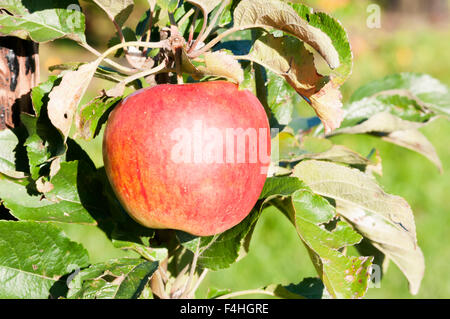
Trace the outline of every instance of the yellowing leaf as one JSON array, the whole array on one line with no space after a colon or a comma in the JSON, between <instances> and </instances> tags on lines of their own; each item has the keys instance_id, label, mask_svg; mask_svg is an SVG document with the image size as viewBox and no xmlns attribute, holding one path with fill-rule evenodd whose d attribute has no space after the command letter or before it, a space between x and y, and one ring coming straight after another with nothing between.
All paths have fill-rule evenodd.
<instances>
[{"instance_id":1,"label":"yellowing leaf","mask_svg":"<svg viewBox=\"0 0 450 319\"><path fill-rule=\"evenodd\" d=\"M339 127L343 119L344 113L342 107L342 95L338 87L331 80L318 92L314 94L309 97L312 106L321 120L324 126L325 134Z\"/></svg>"},{"instance_id":2,"label":"yellowing leaf","mask_svg":"<svg viewBox=\"0 0 450 319\"><path fill-rule=\"evenodd\" d=\"M381 112L372 116L362 123L355 126L343 128L335 132L337 134L347 134L384 133L382 139L417 152L423 155L436 165L438 169L442 172L442 164L434 147L430 142L418 129L428 124L436 118L435 117L426 122L415 122L404 120L387 112Z\"/></svg>"},{"instance_id":3,"label":"yellowing leaf","mask_svg":"<svg viewBox=\"0 0 450 319\"><path fill-rule=\"evenodd\" d=\"M372 244L389 258L397 265L407 278L410 284L410 290L412 294L417 294L419 290L421 281L423 277L425 268L424 257L422 252L415 242L411 241L408 235L405 231L398 229L391 224L386 222L384 219L361 208L338 200L336 210L353 224L358 231L371 241Z\"/></svg>"},{"instance_id":4,"label":"yellowing leaf","mask_svg":"<svg viewBox=\"0 0 450 319\"><path fill-rule=\"evenodd\" d=\"M403 198L385 193L377 184L374 178L358 170L327 162L311 160L302 162L295 167L294 175L302 180L316 193L336 200L337 212L353 223L355 227L379 249L395 262L409 280L411 293L417 293L424 271L424 259L422 253L417 245L416 230L413 213L409 205Z\"/></svg>"},{"instance_id":5,"label":"yellowing leaf","mask_svg":"<svg viewBox=\"0 0 450 319\"><path fill-rule=\"evenodd\" d=\"M436 151L434 147L428 139L419 131L415 129L395 131L384 137L382 139L417 152L423 155L436 165L440 172L443 172L442 164Z\"/></svg>"},{"instance_id":6,"label":"yellowing leaf","mask_svg":"<svg viewBox=\"0 0 450 319\"><path fill-rule=\"evenodd\" d=\"M217 51L215 52L208 52L204 54L205 67L200 66L198 69L206 74L221 76L231 79L235 82L240 83L244 80L244 73L242 68L238 61L231 55L224 51Z\"/></svg>"},{"instance_id":7,"label":"yellowing leaf","mask_svg":"<svg viewBox=\"0 0 450 319\"><path fill-rule=\"evenodd\" d=\"M49 95L48 112L49 117L53 125L61 132L65 139L66 139L69 133L74 115L79 103L87 88L95 72L99 63L99 60L82 65L78 70L65 73L59 85L53 89Z\"/></svg>"},{"instance_id":8,"label":"yellowing leaf","mask_svg":"<svg viewBox=\"0 0 450 319\"><path fill-rule=\"evenodd\" d=\"M250 52L245 58L251 60L260 64L274 72L278 75L284 77L289 84L298 92L300 91L303 95L316 93L316 87L323 76L318 74L314 65L314 56L305 47L302 42L295 38L287 36L279 37L275 37L269 34L261 37L256 40Z\"/></svg>"},{"instance_id":9,"label":"yellowing leaf","mask_svg":"<svg viewBox=\"0 0 450 319\"><path fill-rule=\"evenodd\" d=\"M332 43L331 39L321 30L308 24L306 20L302 19L292 7L285 3L273 0L244 0L239 3L234 12L234 25L244 28L253 28L257 27L264 28L274 28L286 32L309 44L322 55L332 69L339 67L340 62L338 53Z\"/></svg>"},{"instance_id":10,"label":"yellowing leaf","mask_svg":"<svg viewBox=\"0 0 450 319\"><path fill-rule=\"evenodd\" d=\"M266 35L259 38L254 44L250 53L245 58L251 60L260 64L281 76L312 106L324 125L326 133L338 128L343 119L342 101L342 96L339 90L339 86L331 80L317 73L314 63L314 57L299 40L289 36L285 36L277 38L271 35ZM329 81L324 85L324 81Z\"/></svg>"}]
</instances>

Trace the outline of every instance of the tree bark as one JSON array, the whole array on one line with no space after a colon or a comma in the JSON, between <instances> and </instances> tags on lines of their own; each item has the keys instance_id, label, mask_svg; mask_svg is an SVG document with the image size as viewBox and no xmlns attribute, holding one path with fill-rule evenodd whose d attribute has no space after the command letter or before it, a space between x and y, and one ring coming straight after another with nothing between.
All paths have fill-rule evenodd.
<instances>
[{"instance_id":1,"label":"tree bark","mask_svg":"<svg viewBox=\"0 0 450 319\"><path fill-rule=\"evenodd\" d=\"M5 36L7 37L0 37L0 131L8 127L13 128L19 125L20 117L21 112L33 113L31 98L31 88L38 84L39 80L39 69L38 44L33 42L20 39L16 37Z\"/></svg>"}]
</instances>

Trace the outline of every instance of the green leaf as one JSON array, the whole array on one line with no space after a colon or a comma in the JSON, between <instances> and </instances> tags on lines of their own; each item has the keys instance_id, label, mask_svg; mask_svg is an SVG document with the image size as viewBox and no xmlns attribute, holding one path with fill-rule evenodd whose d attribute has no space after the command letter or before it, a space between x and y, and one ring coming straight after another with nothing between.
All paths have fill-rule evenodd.
<instances>
[{"instance_id":1,"label":"green leaf","mask_svg":"<svg viewBox=\"0 0 450 319\"><path fill-rule=\"evenodd\" d=\"M220 289L212 287L209 287L208 290L206 297L206 299L214 299L227 294L231 292L231 290L229 289Z\"/></svg>"},{"instance_id":2,"label":"green leaf","mask_svg":"<svg viewBox=\"0 0 450 319\"><path fill-rule=\"evenodd\" d=\"M121 101L123 97L122 95L118 96L108 96L106 92L103 92L102 95L95 98L85 105L81 107L79 111L76 113L75 122L77 129L76 135L82 138L87 140L91 140L99 134L101 127L106 121L109 114L117 103Z\"/></svg>"},{"instance_id":3,"label":"green leaf","mask_svg":"<svg viewBox=\"0 0 450 319\"><path fill-rule=\"evenodd\" d=\"M434 113L439 114L450 115L450 97L449 88L438 80L426 74L414 73L402 73L390 75L380 80L371 82L361 87L355 91L349 102L355 102L367 97L372 97L375 95L399 95L408 97L415 100L419 105L424 104Z\"/></svg>"},{"instance_id":4,"label":"green leaf","mask_svg":"<svg viewBox=\"0 0 450 319\"><path fill-rule=\"evenodd\" d=\"M222 12L217 22L217 25L223 27L227 25L232 22L232 9L233 5L238 1L229 1L229 2L225 7ZM215 16L220 7L219 6L212 10L211 15L213 17Z\"/></svg>"},{"instance_id":5,"label":"green leaf","mask_svg":"<svg viewBox=\"0 0 450 319\"><path fill-rule=\"evenodd\" d=\"M292 113L295 106L299 105L302 101L301 97L283 78L271 71L267 70L267 103L273 115L277 121L281 125L287 125L291 122L292 118Z\"/></svg>"},{"instance_id":6,"label":"green leaf","mask_svg":"<svg viewBox=\"0 0 450 319\"><path fill-rule=\"evenodd\" d=\"M137 25L136 24L135 32L136 36L140 38L141 37L147 32L149 28L150 18L151 11L147 9L141 17Z\"/></svg>"},{"instance_id":7,"label":"green leaf","mask_svg":"<svg viewBox=\"0 0 450 319\"><path fill-rule=\"evenodd\" d=\"M450 115L450 97L448 87L426 74L404 73L390 75L382 79L371 82L359 88L350 99L350 103L344 106L345 112L344 120L342 124L342 128L353 126L361 123L371 118L380 112L388 113L403 120L415 122L424 123L428 121L436 115Z\"/></svg>"},{"instance_id":8,"label":"green leaf","mask_svg":"<svg viewBox=\"0 0 450 319\"><path fill-rule=\"evenodd\" d=\"M31 13L19 12L19 15L12 16L5 14L0 14L0 35L10 35L25 39L30 39L36 42L45 42L54 40L60 38L68 38L80 42L86 42L85 33L85 17L81 11L68 9L62 9L58 8L54 9L48 9L37 11Z\"/></svg>"},{"instance_id":9,"label":"green leaf","mask_svg":"<svg viewBox=\"0 0 450 319\"><path fill-rule=\"evenodd\" d=\"M286 299L329 299L330 297L325 288L322 281L318 278L304 278L300 283L296 284L283 285L269 286L265 290L273 292L275 296Z\"/></svg>"},{"instance_id":10,"label":"green leaf","mask_svg":"<svg viewBox=\"0 0 450 319\"><path fill-rule=\"evenodd\" d=\"M388 76L382 79L368 83L357 90L352 97L349 104L344 106L344 120L340 129L332 134L359 134L366 133L378 136L387 141L415 151L425 156L442 171L442 164L433 146L422 133L420 133L417 129L429 123L440 115L446 116L450 115L450 95L448 87L428 75L411 73L402 73Z\"/></svg>"},{"instance_id":11,"label":"green leaf","mask_svg":"<svg viewBox=\"0 0 450 319\"><path fill-rule=\"evenodd\" d=\"M344 106L344 120L341 126L343 128L354 126L359 124L369 119L379 113L388 113L401 119L420 123L428 121L433 115L424 104L421 105L419 101L414 98L398 95L381 95L377 96L364 98Z\"/></svg>"},{"instance_id":12,"label":"green leaf","mask_svg":"<svg viewBox=\"0 0 450 319\"><path fill-rule=\"evenodd\" d=\"M293 157L288 161L295 162L307 159L323 160L340 163L352 165L357 166L361 166L376 165L372 161L358 153L344 146L340 145L333 145L331 148L323 152L315 153L308 153Z\"/></svg>"},{"instance_id":13,"label":"green leaf","mask_svg":"<svg viewBox=\"0 0 450 319\"><path fill-rule=\"evenodd\" d=\"M120 26L122 26L128 18L134 8L134 4L133 0L91 0L104 10L110 19L114 21Z\"/></svg>"},{"instance_id":14,"label":"green leaf","mask_svg":"<svg viewBox=\"0 0 450 319\"><path fill-rule=\"evenodd\" d=\"M358 170L331 163L311 160L302 162L295 167L293 174L301 179L315 192L335 200L338 212L350 221L366 237L372 241L375 246L381 250L398 265L410 282L410 289L413 294L417 293L424 273L424 259L421 250L417 245L416 232L413 214L409 205L403 198L385 193L372 177Z\"/></svg>"},{"instance_id":15,"label":"green leaf","mask_svg":"<svg viewBox=\"0 0 450 319\"><path fill-rule=\"evenodd\" d=\"M3 8L9 11L10 13L18 15L23 15L28 13L32 13L36 11L42 11L40 10L59 8L64 9L69 8L70 5L74 6L79 4L77 0L41 0L37 1L23 0L2 0L2 3L0 4L0 8Z\"/></svg>"},{"instance_id":16,"label":"green leaf","mask_svg":"<svg viewBox=\"0 0 450 319\"><path fill-rule=\"evenodd\" d=\"M234 26L238 26L244 28L273 28L290 34L307 43L319 52L333 69L338 67L340 63L338 53L334 47L330 38L324 32L317 28L312 26L306 21L301 18L292 7L282 2L274 0L242 0L237 6L234 11Z\"/></svg>"},{"instance_id":17,"label":"green leaf","mask_svg":"<svg viewBox=\"0 0 450 319\"><path fill-rule=\"evenodd\" d=\"M156 2L163 10L167 10L168 12L172 13L176 10L178 6L179 0L156 0Z\"/></svg>"},{"instance_id":18,"label":"green leaf","mask_svg":"<svg viewBox=\"0 0 450 319\"><path fill-rule=\"evenodd\" d=\"M23 180L15 180L0 176L0 197L3 201L4 206L10 210L11 214L20 220L47 221L70 223L96 225L96 220L91 216L96 216L103 211L103 203L99 201L97 185L92 181L93 177L92 169L83 162L74 161L61 163L61 170L52 178L51 182L53 189L45 194L45 199L42 194L33 192L28 183Z\"/></svg>"},{"instance_id":19,"label":"green leaf","mask_svg":"<svg viewBox=\"0 0 450 319\"><path fill-rule=\"evenodd\" d=\"M47 81L40 84L32 89L31 96L35 115L24 113L21 114L21 120L28 132L28 136L25 143L29 161L31 177L36 180L39 177L41 168L50 163L55 158L64 154L66 150L63 140L56 128L52 125L48 117L47 107L48 95L52 88L59 83L60 78L56 76L51 76Z\"/></svg>"},{"instance_id":20,"label":"green leaf","mask_svg":"<svg viewBox=\"0 0 450 319\"><path fill-rule=\"evenodd\" d=\"M347 127L336 131L332 134L362 134L366 133L373 134L377 136L381 134L381 138L384 140L415 151L423 155L436 165L441 172L442 170L442 165L435 149L429 141L418 129L428 124L437 117L433 118L429 121L424 123L407 121L397 117L387 112L382 112L374 115L362 123L352 127Z\"/></svg>"},{"instance_id":21,"label":"green leaf","mask_svg":"<svg viewBox=\"0 0 450 319\"><path fill-rule=\"evenodd\" d=\"M308 22L312 26L318 28L330 37L331 41L339 56L340 66L332 71L333 82L339 85L341 85L347 80L351 73L353 61L351 49L346 31L340 23L332 17L323 12L314 12L313 9L301 4L291 4L292 8L296 11L298 15Z\"/></svg>"},{"instance_id":22,"label":"green leaf","mask_svg":"<svg viewBox=\"0 0 450 319\"><path fill-rule=\"evenodd\" d=\"M17 15L23 15L28 13L29 12L25 6L23 5L22 0L5 0L0 4L0 8L5 9L12 14Z\"/></svg>"},{"instance_id":23,"label":"green leaf","mask_svg":"<svg viewBox=\"0 0 450 319\"><path fill-rule=\"evenodd\" d=\"M232 228L220 234L206 237L198 237L177 230L177 236L181 244L188 249L193 252L199 251L198 265L203 268L207 268L213 270L217 270L227 268L236 261L244 256L245 252L245 244L247 235L251 236L252 231L261 212L259 208L254 208L250 214L240 223Z\"/></svg>"},{"instance_id":24,"label":"green leaf","mask_svg":"<svg viewBox=\"0 0 450 319\"><path fill-rule=\"evenodd\" d=\"M308 191L301 190L296 192L292 198L282 200L278 199L273 204L284 213L294 225L300 237L305 244L318 273L329 293L335 298L359 298L363 296L367 290L371 264L371 258L367 257L348 257L342 254L339 249L344 247L354 245L359 242L362 238L359 234L355 233L346 223L340 223L332 232L321 226L331 220L333 216L330 212L335 210L325 199Z\"/></svg>"},{"instance_id":25,"label":"green leaf","mask_svg":"<svg viewBox=\"0 0 450 319\"><path fill-rule=\"evenodd\" d=\"M140 295L151 277L158 267L158 262L150 262L140 259L123 258L121 259L114 259L107 262L92 265L88 268L81 271L72 281L69 286L68 298L77 299L137 299Z\"/></svg>"},{"instance_id":26,"label":"green leaf","mask_svg":"<svg viewBox=\"0 0 450 319\"><path fill-rule=\"evenodd\" d=\"M295 177L291 177L285 176L287 177L271 177L267 178L262 191L260 195L259 199L269 199L275 196L288 196L292 195L295 191L307 187L302 181Z\"/></svg>"},{"instance_id":27,"label":"green leaf","mask_svg":"<svg viewBox=\"0 0 450 319\"><path fill-rule=\"evenodd\" d=\"M344 247L357 244L363 238L358 234L345 222L338 221L332 231L324 227L336 217L335 209L322 197L314 193L302 182L296 177L273 177L267 179L263 192L269 202L283 212L295 226L300 237L306 246L313 262L329 293L336 298L347 298L362 297L367 289L370 261L368 257L358 258L345 256L338 250Z\"/></svg>"},{"instance_id":28,"label":"green leaf","mask_svg":"<svg viewBox=\"0 0 450 319\"><path fill-rule=\"evenodd\" d=\"M15 150L19 143L19 141L17 137L11 129L5 129L0 132L0 173L15 178L22 178L26 175L22 172L17 171L16 166L16 154Z\"/></svg>"},{"instance_id":29,"label":"green leaf","mask_svg":"<svg viewBox=\"0 0 450 319\"><path fill-rule=\"evenodd\" d=\"M0 298L48 298L52 290L65 282L58 282L62 276L71 272L76 268L81 268L88 265L88 253L80 244L70 241L59 228L53 225L45 223L25 222L0 221L0 272Z\"/></svg>"}]
</instances>

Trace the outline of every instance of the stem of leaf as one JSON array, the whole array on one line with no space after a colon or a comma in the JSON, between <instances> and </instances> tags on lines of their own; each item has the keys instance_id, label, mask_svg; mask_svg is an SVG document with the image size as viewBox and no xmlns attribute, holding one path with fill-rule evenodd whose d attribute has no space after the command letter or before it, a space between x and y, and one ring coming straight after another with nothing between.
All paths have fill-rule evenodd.
<instances>
[{"instance_id":1,"label":"stem of leaf","mask_svg":"<svg viewBox=\"0 0 450 319\"><path fill-rule=\"evenodd\" d=\"M203 21L201 30L195 41L191 47L189 48L188 53L195 49L203 35L206 29L208 20L208 13L202 7ZM195 23L193 20L193 22L195 28Z\"/></svg>"},{"instance_id":2,"label":"stem of leaf","mask_svg":"<svg viewBox=\"0 0 450 319\"><path fill-rule=\"evenodd\" d=\"M115 20L113 17L112 19L111 19L117 32L121 43L125 43L126 42L123 34L122 29L119 25ZM128 51L126 47L124 48L125 54Z\"/></svg>"},{"instance_id":3,"label":"stem of leaf","mask_svg":"<svg viewBox=\"0 0 450 319\"><path fill-rule=\"evenodd\" d=\"M140 78L148 76L148 75L173 71L169 69L166 69L166 63L164 60L162 63L155 67L151 69L145 70L139 73L137 73L133 75L126 78L123 82L126 84L130 83Z\"/></svg>"},{"instance_id":4,"label":"stem of leaf","mask_svg":"<svg viewBox=\"0 0 450 319\"><path fill-rule=\"evenodd\" d=\"M189 29L189 35L188 39L187 44L190 45L189 50L192 48L192 45L189 44L192 42L194 35L195 28L195 24L197 20L198 15L200 11L199 8L196 8L194 16L192 20L192 22Z\"/></svg>"},{"instance_id":5,"label":"stem of leaf","mask_svg":"<svg viewBox=\"0 0 450 319\"><path fill-rule=\"evenodd\" d=\"M104 61L111 66L115 68L119 71L125 74L131 74L135 73L136 70L121 65L107 58L105 58ZM78 42L78 44L84 48L98 57L100 57L102 54L88 44L86 43Z\"/></svg>"},{"instance_id":6,"label":"stem of leaf","mask_svg":"<svg viewBox=\"0 0 450 319\"><path fill-rule=\"evenodd\" d=\"M156 42L152 42L132 41L118 44L108 49L102 54L98 57L102 60L104 59L110 54L121 48L132 46L150 48L161 48L166 47L170 44L168 40L161 40L163 41Z\"/></svg>"},{"instance_id":7,"label":"stem of leaf","mask_svg":"<svg viewBox=\"0 0 450 319\"><path fill-rule=\"evenodd\" d=\"M192 283L195 272L197 265L198 258L200 254L200 240L199 240L197 245L196 250L194 254L193 260L191 265L189 277L186 283L183 294L182 293L181 298L184 298L189 294L190 290L191 283Z\"/></svg>"},{"instance_id":8,"label":"stem of leaf","mask_svg":"<svg viewBox=\"0 0 450 319\"><path fill-rule=\"evenodd\" d=\"M180 20L176 23L180 26L196 11L195 9L191 8L184 16L180 18Z\"/></svg>"},{"instance_id":9,"label":"stem of leaf","mask_svg":"<svg viewBox=\"0 0 450 319\"><path fill-rule=\"evenodd\" d=\"M215 26L216 23L221 14L227 5L229 4L230 0L226 0L221 3L221 5L213 18L210 23L208 27L205 32L201 33L198 38L198 42L203 42L208 37ZM195 48L196 43L194 46L193 44L193 49L195 49Z\"/></svg>"},{"instance_id":10,"label":"stem of leaf","mask_svg":"<svg viewBox=\"0 0 450 319\"><path fill-rule=\"evenodd\" d=\"M149 10L149 24L147 33L146 37L145 42L150 42L151 32L151 31L153 24L153 12L151 8ZM146 57L150 49L148 48L147 48L144 54Z\"/></svg>"},{"instance_id":11,"label":"stem of leaf","mask_svg":"<svg viewBox=\"0 0 450 319\"><path fill-rule=\"evenodd\" d=\"M237 26L229 29L220 34L203 47L199 50L191 52L191 53L187 55L191 58L195 58L201 55L209 50L223 39L233 33L239 31L251 28L255 28L256 27L252 25L250 26Z\"/></svg>"},{"instance_id":12,"label":"stem of leaf","mask_svg":"<svg viewBox=\"0 0 450 319\"><path fill-rule=\"evenodd\" d=\"M194 297L195 295L195 293L206 276L208 272L208 269L204 269L201 274L200 276L196 282L194 286L188 293L191 297Z\"/></svg>"}]
</instances>

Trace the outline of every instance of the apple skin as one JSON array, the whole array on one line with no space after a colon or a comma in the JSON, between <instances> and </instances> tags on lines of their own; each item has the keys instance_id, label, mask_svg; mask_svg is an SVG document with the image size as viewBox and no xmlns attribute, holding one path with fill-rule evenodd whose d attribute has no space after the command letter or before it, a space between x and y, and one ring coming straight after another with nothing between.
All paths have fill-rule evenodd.
<instances>
[{"instance_id":1,"label":"apple skin","mask_svg":"<svg viewBox=\"0 0 450 319\"><path fill-rule=\"evenodd\" d=\"M264 147L270 156L270 128L264 108L256 97L249 90L239 90L237 85L223 81L212 81L199 83L175 85L165 84L139 90L124 99L110 114L105 130L103 142L103 155L107 176L117 197L130 216L139 223L150 228L178 229L199 236L208 236L222 232L238 224L247 216L258 199L264 184L269 163L258 156L258 161L211 163L186 162L174 161L172 151L177 143L185 143L174 139L172 134L176 129L185 128L192 131L194 121L200 121L206 127L216 127L223 133L225 129L250 128L265 131L262 137ZM246 160L249 156L249 140L246 140Z\"/></svg>"}]
</instances>

